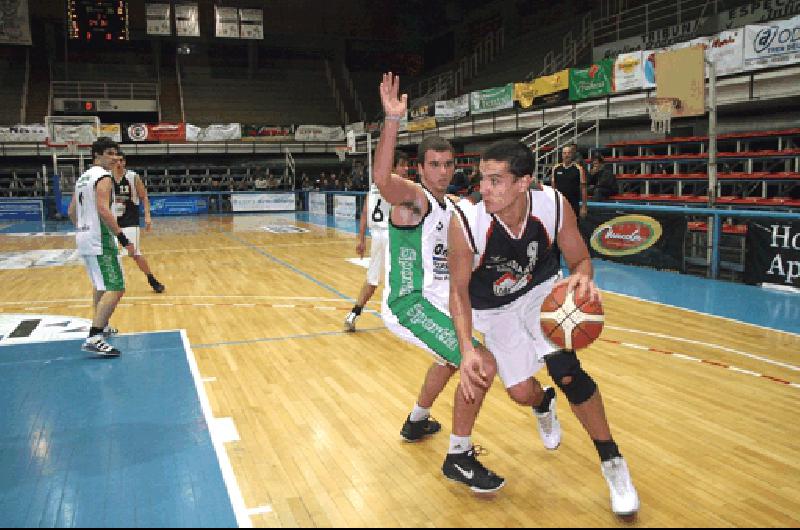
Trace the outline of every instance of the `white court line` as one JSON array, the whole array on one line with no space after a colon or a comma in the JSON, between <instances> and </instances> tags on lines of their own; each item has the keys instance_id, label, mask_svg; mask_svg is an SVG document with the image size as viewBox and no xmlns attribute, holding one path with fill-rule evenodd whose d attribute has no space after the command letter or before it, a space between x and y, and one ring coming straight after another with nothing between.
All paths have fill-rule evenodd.
<instances>
[{"instance_id":1,"label":"white court line","mask_svg":"<svg viewBox=\"0 0 800 530\"><path fill-rule=\"evenodd\" d=\"M180 332L192 376L194 380L201 406L218 460L222 474L239 527L244 528L252 528L252 522L250 518L239 486L233 471L231 463L222 441L212 428L215 422L208 397L201 379L197 363L185 329L181 329Z\"/></svg>"},{"instance_id":2,"label":"white court line","mask_svg":"<svg viewBox=\"0 0 800 530\"><path fill-rule=\"evenodd\" d=\"M651 336L691 344L702 346L727 352L784 368L794 371L800 371L800 367L790 364L778 361L761 356L710 343L663 334L608 325L607 329Z\"/></svg>"},{"instance_id":3,"label":"white court line","mask_svg":"<svg viewBox=\"0 0 800 530\"><path fill-rule=\"evenodd\" d=\"M672 308L693 313L715 318L755 327L764 330L772 331L800 338L800 334L742 321L732 318L709 313L707 313L670 304L649 300L635 296L621 293L606 289L601 290L616 295L658 305Z\"/></svg>"},{"instance_id":4,"label":"white court line","mask_svg":"<svg viewBox=\"0 0 800 530\"><path fill-rule=\"evenodd\" d=\"M259 515L270 513L274 512L270 505L264 505L256 508L248 509L247 511L250 516Z\"/></svg>"},{"instance_id":5,"label":"white court line","mask_svg":"<svg viewBox=\"0 0 800 530\"><path fill-rule=\"evenodd\" d=\"M259 299L272 300L293 300L319 302L341 302L345 299L339 298L311 297L305 296L282 296L260 295L156 295L152 296L124 296L123 300L130 301L140 301L174 299L212 299L216 298L225 299L246 299L255 300ZM92 303L92 299L82 298L74 299L29 300L24 301L0 302L0 306L5 306L31 304L58 303L75 302ZM370 301L371 304L379 304L380 302L374 301Z\"/></svg>"}]
</instances>

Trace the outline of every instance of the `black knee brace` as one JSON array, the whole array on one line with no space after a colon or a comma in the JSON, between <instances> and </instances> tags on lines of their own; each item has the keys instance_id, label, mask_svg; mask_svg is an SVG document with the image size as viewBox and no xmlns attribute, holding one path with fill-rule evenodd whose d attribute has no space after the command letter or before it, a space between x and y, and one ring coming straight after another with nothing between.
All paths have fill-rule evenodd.
<instances>
[{"instance_id":1,"label":"black knee brace","mask_svg":"<svg viewBox=\"0 0 800 530\"><path fill-rule=\"evenodd\" d=\"M589 374L583 370L577 357L574 351L570 350L562 350L545 357L546 366L551 377L559 388L562 390L571 404L578 405L582 404L594 395L597 388L596 384ZM567 384L563 384L563 378L570 377L571 381Z\"/></svg>"}]
</instances>

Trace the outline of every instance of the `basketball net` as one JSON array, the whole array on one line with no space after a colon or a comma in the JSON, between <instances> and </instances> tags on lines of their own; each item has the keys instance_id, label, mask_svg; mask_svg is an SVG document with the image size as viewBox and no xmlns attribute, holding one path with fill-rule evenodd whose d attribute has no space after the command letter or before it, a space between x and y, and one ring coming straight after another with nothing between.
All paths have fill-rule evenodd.
<instances>
[{"instance_id":1,"label":"basketball net","mask_svg":"<svg viewBox=\"0 0 800 530\"><path fill-rule=\"evenodd\" d=\"M346 159L346 154L350 151L348 147L349 146L336 146L335 149L336 154L341 162L344 162Z\"/></svg>"},{"instance_id":2,"label":"basketball net","mask_svg":"<svg viewBox=\"0 0 800 530\"><path fill-rule=\"evenodd\" d=\"M680 108L680 100L676 98L648 98L646 101L648 113L651 119L651 131L656 133L665 134L669 134L671 130L671 119L675 110Z\"/></svg>"}]
</instances>

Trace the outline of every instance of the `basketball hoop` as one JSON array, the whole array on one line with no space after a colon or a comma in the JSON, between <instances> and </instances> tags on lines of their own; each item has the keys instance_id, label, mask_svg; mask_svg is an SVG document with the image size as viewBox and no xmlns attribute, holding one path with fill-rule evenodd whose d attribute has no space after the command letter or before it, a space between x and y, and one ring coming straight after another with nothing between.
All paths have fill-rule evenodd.
<instances>
[{"instance_id":1,"label":"basketball hoop","mask_svg":"<svg viewBox=\"0 0 800 530\"><path fill-rule=\"evenodd\" d=\"M651 131L656 133L669 134L671 129L671 119L675 110L679 109L681 105L680 99L667 97L667 98L657 98L648 98L646 102L648 113L651 119Z\"/></svg>"},{"instance_id":2,"label":"basketball hoop","mask_svg":"<svg viewBox=\"0 0 800 530\"><path fill-rule=\"evenodd\" d=\"M78 141L73 140L71 141L67 141L66 144L66 153L69 155L73 156L77 155L78 151L79 145Z\"/></svg>"},{"instance_id":3,"label":"basketball hoop","mask_svg":"<svg viewBox=\"0 0 800 530\"><path fill-rule=\"evenodd\" d=\"M336 154L341 162L344 162L346 159L346 155L350 150L348 146L336 146L335 149Z\"/></svg>"}]
</instances>

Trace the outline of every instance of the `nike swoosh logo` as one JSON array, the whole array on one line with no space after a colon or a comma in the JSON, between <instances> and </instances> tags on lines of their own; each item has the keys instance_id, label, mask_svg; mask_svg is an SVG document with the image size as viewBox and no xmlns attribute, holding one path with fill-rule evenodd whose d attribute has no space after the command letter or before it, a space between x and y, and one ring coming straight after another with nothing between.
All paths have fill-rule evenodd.
<instances>
[{"instance_id":1,"label":"nike swoosh logo","mask_svg":"<svg viewBox=\"0 0 800 530\"><path fill-rule=\"evenodd\" d=\"M474 474L474 470L468 472L459 466L455 464L454 463L454 467L467 479L470 480L473 478Z\"/></svg>"}]
</instances>

